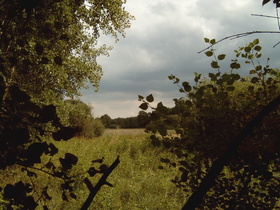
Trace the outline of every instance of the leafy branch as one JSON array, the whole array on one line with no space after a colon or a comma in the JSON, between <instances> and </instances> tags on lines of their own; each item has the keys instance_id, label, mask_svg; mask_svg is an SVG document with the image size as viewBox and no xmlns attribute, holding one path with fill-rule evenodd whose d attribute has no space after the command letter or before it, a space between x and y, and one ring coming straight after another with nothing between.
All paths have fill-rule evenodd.
<instances>
[{"instance_id":1,"label":"leafy branch","mask_svg":"<svg viewBox=\"0 0 280 210\"><path fill-rule=\"evenodd\" d=\"M246 32L240 33L225 37L217 41L206 48L198 52L199 53L201 53L211 48L215 45L225 40L230 39L230 40L239 38L254 34L279 34L280 32L280 31L252 31L250 32ZM274 45L274 48L276 45L278 44Z\"/></svg>"},{"instance_id":2,"label":"leafy branch","mask_svg":"<svg viewBox=\"0 0 280 210\"><path fill-rule=\"evenodd\" d=\"M280 94L278 97L273 100L264 107L262 109L258 114L258 115L253 118L239 133L232 141L228 148L227 149L221 157L215 161L214 162L208 173L202 181L199 187L189 198L187 202L182 209L184 210L188 210L195 209L201 202L204 196L211 187L214 186L216 177L220 174L223 168L229 161L234 154L236 154L238 148L247 135L248 136L259 123L270 113L277 108L280 104Z\"/></svg>"}]
</instances>

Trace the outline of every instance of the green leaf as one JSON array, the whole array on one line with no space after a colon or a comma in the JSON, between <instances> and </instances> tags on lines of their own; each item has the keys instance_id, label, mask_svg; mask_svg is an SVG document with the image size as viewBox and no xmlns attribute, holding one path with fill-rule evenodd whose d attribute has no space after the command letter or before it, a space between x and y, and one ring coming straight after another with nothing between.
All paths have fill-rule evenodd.
<instances>
[{"instance_id":1,"label":"green leaf","mask_svg":"<svg viewBox=\"0 0 280 210\"><path fill-rule=\"evenodd\" d=\"M201 76L201 74L197 74L195 71L195 77L194 81L197 82L200 80Z\"/></svg>"},{"instance_id":2,"label":"green leaf","mask_svg":"<svg viewBox=\"0 0 280 210\"><path fill-rule=\"evenodd\" d=\"M188 82L183 82L182 84L184 88L185 91L187 92L191 91L192 88L191 87Z\"/></svg>"},{"instance_id":3,"label":"green leaf","mask_svg":"<svg viewBox=\"0 0 280 210\"><path fill-rule=\"evenodd\" d=\"M174 75L170 75L168 76L169 80L171 80L175 79L175 76Z\"/></svg>"},{"instance_id":4,"label":"green leaf","mask_svg":"<svg viewBox=\"0 0 280 210\"><path fill-rule=\"evenodd\" d=\"M141 101L145 98L144 97L140 95L138 95L138 100Z\"/></svg>"},{"instance_id":5,"label":"green leaf","mask_svg":"<svg viewBox=\"0 0 280 210\"><path fill-rule=\"evenodd\" d=\"M216 81L217 79L216 75L213 73L209 73L209 77L211 78L211 81Z\"/></svg>"},{"instance_id":6,"label":"green leaf","mask_svg":"<svg viewBox=\"0 0 280 210\"><path fill-rule=\"evenodd\" d=\"M259 80L259 78L255 77L254 76L251 80L252 83L254 84L258 82Z\"/></svg>"},{"instance_id":7,"label":"green leaf","mask_svg":"<svg viewBox=\"0 0 280 210\"><path fill-rule=\"evenodd\" d=\"M204 38L205 43L209 43L211 41L207 38Z\"/></svg>"},{"instance_id":8,"label":"green leaf","mask_svg":"<svg viewBox=\"0 0 280 210\"><path fill-rule=\"evenodd\" d=\"M213 55L213 52L212 51L208 51L204 53L209 57Z\"/></svg>"},{"instance_id":9,"label":"green leaf","mask_svg":"<svg viewBox=\"0 0 280 210\"><path fill-rule=\"evenodd\" d=\"M232 69L239 69L240 68L240 64L235 62L233 63L231 63L230 66Z\"/></svg>"},{"instance_id":10,"label":"green leaf","mask_svg":"<svg viewBox=\"0 0 280 210\"><path fill-rule=\"evenodd\" d=\"M220 65L219 67L218 62L214 61L211 62L211 67L214 68L220 68Z\"/></svg>"},{"instance_id":11,"label":"green leaf","mask_svg":"<svg viewBox=\"0 0 280 210\"><path fill-rule=\"evenodd\" d=\"M147 110L148 108L148 104L147 103L143 103L138 107L141 108L143 110Z\"/></svg>"},{"instance_id":12,"label":"green leaf","mask_svg":"<svg viewBox=\"0 0 280 210\"><path fill-rule=\"evenodd\" d=\"M218 56L218 60L223 60L226 56L226 54L222 54Z\"/></svg>"},{"instance_id":13,"label":"green leaf","mask_svg":"<svg viewBox=\"0 0 280 210\"><path fill-rule=\"evenodd\" d=\"M254 50L259 51L261 51L262 47L258 45L254 47Z\"/></svg>"},{"instance_id":14,"label":"green leaf","mask_svg":"<svg viewBox=\"0 0 280 210\"><path fill-rule=\"evenodd\" d=\"M256 52L256 57L259 58L263 55L262 54L258 52L257 54Z\"/></svg>"},{"instance_id":15,"label":"green leaf","mask_svg":"<svg viewBox=\"0 0 280 210\"><path fill-rule=\"evenodd\" d=\"M147 96L146 99L147 101L151 103L152 102L154 101L154 98L152 94L151 94Z\"/></svg>"},{"instance_id":16,"label":"green leaf","mask_svg":"<svg viewBox=\"0 0 280 210\"><path fill-rule=\"evenodd\" d=\"M246 47L245 46L244 51L248 53L249 52L251 51L251 47Z\"/></svg>"},{"instance_id":17,"label":"green leaf","mask_svg":"<svg viewBox=\"0 0 280 210\"><path fill-rule=\"evenodd\" d=\"M216 41L217 40L213 39L211 40L210 41L210 42L212 45L216 43Z\"/></svg>"},{"instance_id":18,"label":"green leaf","mask_svg":"<svg viewBox=\"0 0 280 210\"><path fill-rule=\"evenodd\" d=\"M255 39L253 42L254 46L255 45L259 44L259 39Z\"/></svg>"}]
</instances>

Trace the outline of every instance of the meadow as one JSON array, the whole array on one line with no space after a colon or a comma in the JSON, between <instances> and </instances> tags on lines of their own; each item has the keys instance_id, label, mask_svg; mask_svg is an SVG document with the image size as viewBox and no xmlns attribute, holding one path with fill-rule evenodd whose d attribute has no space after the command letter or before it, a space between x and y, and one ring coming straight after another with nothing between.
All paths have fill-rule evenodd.
<instances>
[{"instance_id":1,"label":"meadow","mask_svg":"<svg viewBox=\"0 0 280 210\"><path fill-rule=\"evenodd\" d=\"M89 139L74 138L66 142L56 142L56 146L59 148L60 152L67 152L75 154L79 159L78 163L73 169L73 174L78 174L86 170L93 165L90 161L104 157L104 163L108 165L112 164L118 155L120 156L120 163L106 180L113 185L113 187L103 186L98 193L89 209L181 209L186 200L186 193L176 187L171 181L177 173L176 169L165 167L162 169L157 168L162 164L159 157L167 157L171 159L175 158L163 148L157 147L153 147L150 142L149 135L145 133L142 129L113 129L111 130L106 130L103 136ZM49 185L48 192L52 199L46 203L50 209L79 209L88 196L89 192L86 186L83 182L83 174L79 182L75 183L74 192L77 196L77 200L70 198L68 202L61 199L60 182L45 174L42 179L32 178L32 180L39 188L41 184L45 184ZM1 177L0 185L8 182L13 183L22 178L18 176L17 168L5 170ZM99 175L91 178L93 184L97 182L100 177ZM42 209L43 203L42 201L37 209ZM25 179L31 179L27 175Z\"/></svg>"}]
</instances>

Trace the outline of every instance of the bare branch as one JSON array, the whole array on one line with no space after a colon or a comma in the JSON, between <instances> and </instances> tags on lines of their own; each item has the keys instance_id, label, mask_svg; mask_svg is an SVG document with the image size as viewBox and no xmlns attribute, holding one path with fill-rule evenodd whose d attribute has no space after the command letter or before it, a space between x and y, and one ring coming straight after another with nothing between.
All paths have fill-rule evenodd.
<instances>
[{"instance_id":1,"label":"bare branch","mask_svg":"<svg viewBox=\"0 0 280 210\"><path fill-rule=\"evenodd\" d=\"M254 14L250 14L253 16L263 17L270 18L276 18L280 19L279 17L273 16L264 15Z\"/></svg>"},{"instance_id":2,"label":"bare branch","mask_svg":"<svg viewBox=\"0 0 280 210\"><path fill-rule=\"evenodd\" d=\"M280 95L277 97L261 109L261 111L241 130L233 140L222 156L215 161L214 162L208 173L205 177L200 184L198 188L189 198L182 210L193 210L202 202L203 198L207 192L211 187L215 185L215 178L219 175L223 168L230 160L232 156L236 154L239 146L242 142L265 117L280 105Z\"/></svg>"},{"instance_id":3,"label":"bare branch","mask_svg":"<svg viewBox=\"0 0 280 210\"><path fill-rule=\"evenodd\" d=\"M88 178L84 179L84 181L88 188L90 192L89 196L88 197L84 203L81 209L82 210L87 210L92 202L95 196L100 189L103 185L108 185L112 187L112 185L106 181L107 178L111 173L117 166L120 163L119 156L118 156L111 166L110 166L102 176L98 182L95 186L93 186Z\"/></svg>"},{"instance_id":4,"label":"bare branch","mask_svg":"<svg viewBox=\"0 0 280 210\"><path fill-rule=\"evenodd\" d=\"M212 44L206 48L198 52L199 53L203 52L217 44L225 40L230 39L230 40L243 37L253 34L273 34L280 33L280 31L250 31L252 32L247 32L236 34L230 36L224 37L225 38L219 40L214 44Z\"/></svg>"}]
</instances>

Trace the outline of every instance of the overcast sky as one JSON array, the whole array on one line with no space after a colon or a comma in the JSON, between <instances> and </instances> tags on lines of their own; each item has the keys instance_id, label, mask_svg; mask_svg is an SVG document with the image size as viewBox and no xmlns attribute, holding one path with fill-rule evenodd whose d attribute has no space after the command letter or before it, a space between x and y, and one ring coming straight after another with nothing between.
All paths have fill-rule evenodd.
<instances>
[{"instance_id":1,"label":"overcast sky","mask_svg":"<svg viewBox=\"0 0 280 210\"><path fill-rule=\"evenodd\" d=\"M100 83L99 91L95 93L93 87L82 91L83 96L81 100L94 106L94 116L99 117L107 113L111 118L137 116L139 109L138 95L146 96L152 93L157 103L161 101L167 106L174 106L173 99L183 96L178 91L178 87L166 78L171 74L178 76L183 81L193 81L194 72L204 73L215 72L210 66L211 58L207 58L204 53L197 53L208 45L204 43L204 37L220 39L230 35L249 31L264 30L278 31L277 19L252 16L250 14L277 15L273 3L261 6L262 0L234 0L228 1L220 0L128 0L124 8L137 18L132 23L132 27L126 30L126 37L115 44L113 38L103 36L100 40L100 44L114 45L114 49L110 53L110 57L102 57L98 59L99 63L103 67L104 75ZM224 64L229 64L233 50L248 43L256 38L260 38L260 43L263 47L264 65L267 57L271 58L271 67L279 67L279 54L280 46L273 48L272 46L280 40L279 35L267 34L262 35L258 34L238 39L225 41L215 46L217 53L224 53L228 54Z\"/></svg>"}]
</instances>

